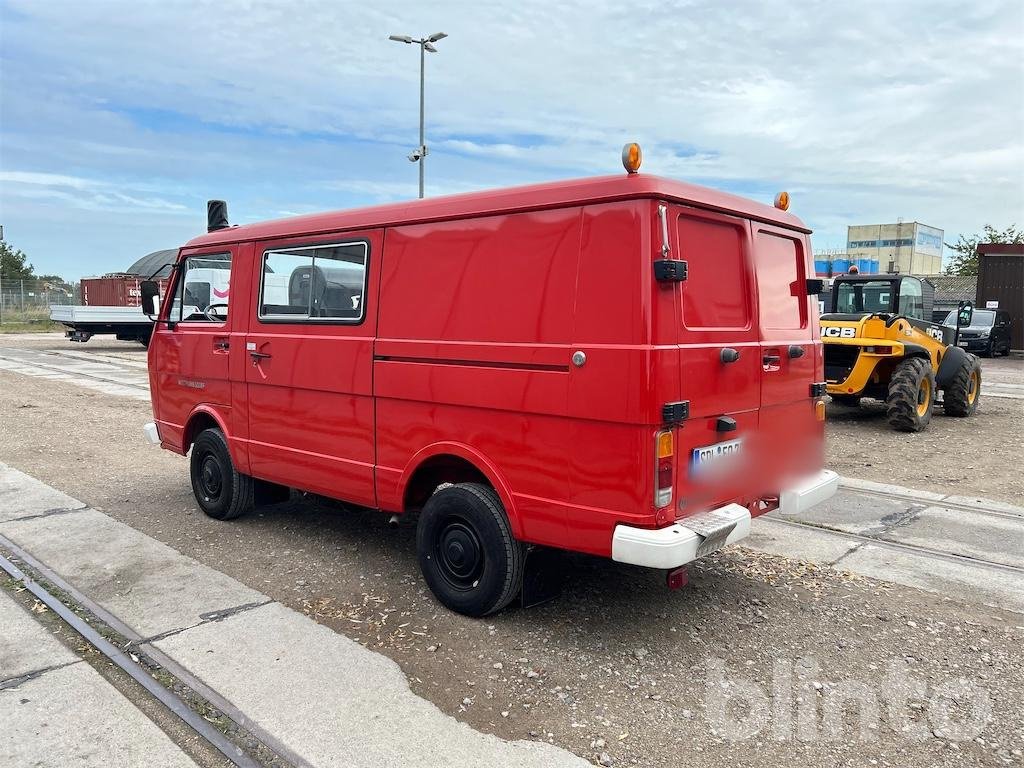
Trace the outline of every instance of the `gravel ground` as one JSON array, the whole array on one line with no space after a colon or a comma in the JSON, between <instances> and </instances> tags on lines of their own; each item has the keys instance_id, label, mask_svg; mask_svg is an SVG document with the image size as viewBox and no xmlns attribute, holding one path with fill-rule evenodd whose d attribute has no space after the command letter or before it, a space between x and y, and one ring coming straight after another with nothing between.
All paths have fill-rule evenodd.
<instances>
[{"instance_id":1,"label":"gravel ground","mask_svg":"<svg viewBox=\"0 0 1024 768\"><path fill-rule=\"evenodd\" d=\"M940 408L936 408L928 429L920 433L898 433L888 426L883 401L863 400L859 408L849 408L830 401L827 405L827 466L843 475L939 492L981 496L1024 505L1024 477L1018 464L1024 455L1024 400L985 396L985 382L1024 384L1024 360L1011 358L981 359L983 372L982 396L975 415L969 418L946 417Z\"/></svg>"},{"instance_id":2,"label":"gravel ground","mask_svg":"<svg viewBox=\"0 0 1024 768\"><path fill-rule=\"evenodd\" d=\"M0 372L0 458L398 661L417 692L473 726L504 737L550 740L596 762L617 765L670 766L687 764L772 766L795 759L808 766L867 765L1021 765L1024 742L1024 674L1019 649L1024 637L1024 616L829 571L732 546L693 567L689 588L669 592L655 573L584 557L570 557L567 583L560 599L539 608L509 611L481 622L444 611L431 599L417 571L412 521L391 529L380 514L299 498L231 523L214 522L195 510L185 460L142 443L140 425L151 417L147 404ZM717 659L723 661L730 692L747 692L762 731L742 739L717 716L722 701ZM865 417L858 424L831 417L828 429L864 439L866 426L875 442L868 455L923 437L892 435ZM823 729L823 713L852 691L880 707L860 731L851 705L835 730ZM889 693L915 683L922 687L901 704L887 705ZM976 737L962 740L973 717L985 716L988 701L991 715ZM139 354L128 344L95 344L95 351ZM1004 478L987 473L986 495L999 497ZM873 460L880 480L913 484ZM970 422L935 418L934 433ZM988 400L976 422L1003 405ZM746 709L735 702L726 712L736 721ZM943 712L965 726L959 730L943 723ZM951 473L950 488L967 489ZM968 688L951 690L961 678Z\"/></svg>"}]
</instances>

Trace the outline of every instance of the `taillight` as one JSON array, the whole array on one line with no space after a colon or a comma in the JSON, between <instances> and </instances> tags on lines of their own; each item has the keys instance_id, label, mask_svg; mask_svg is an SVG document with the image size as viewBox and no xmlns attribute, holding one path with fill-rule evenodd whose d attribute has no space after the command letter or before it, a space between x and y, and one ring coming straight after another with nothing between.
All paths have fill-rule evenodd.
<instances>
[{"instance_id":1,"label":"taillight","mask_svg":"<svg viewBox=\"0 0 1024 768\"><path fill-rule=\"evenodd\" d=\"M674 439L672 430L664 430L656 433L655 470L655 508L662 508L671 504L673 492L674 456Z\"/></svg>"},{"instance_id":2,"label":"taillight","mask_svg":"<svg viewBox=\"0 0 1024 768\"><path fill-rule=\"evenodd\" d=\"M866 353L882 355L891 355L893 351L893 346L865 346L864 349Z\"/></svg>"}]
</instances>

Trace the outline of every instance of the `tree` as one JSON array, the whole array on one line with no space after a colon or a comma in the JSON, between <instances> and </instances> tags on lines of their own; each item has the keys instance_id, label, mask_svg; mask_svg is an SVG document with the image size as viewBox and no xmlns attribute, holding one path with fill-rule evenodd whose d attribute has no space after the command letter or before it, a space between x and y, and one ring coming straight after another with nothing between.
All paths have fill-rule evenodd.
<instances>
[{"instance_id":1,"label":"tree","mask_svg":"<svg viewBox=\"0 0 1024 768\"><path fill-rule=\"evenodd\" d=\"M977 250L979 244L994 243L1017 244L1024 243L1024 230L1018 229L1014 223L1001 232L990 225L985 225L983 235L973 235L966 237L961 234L956 244L945 243L955 253L944 271L948 275L978 275L979 269Z\"/></svg>"},{"instance_id":2,"label":"tree","mask_svg":"<svg viewBox=\"0 0 1024 768\"><path fill-rule=\"evenodd\" d=\"M5 241L0 240L0 278L14 280L34 278L34 268L27 260L27 255L19 249L15 249Z\"/></svg>"}]
</instances>

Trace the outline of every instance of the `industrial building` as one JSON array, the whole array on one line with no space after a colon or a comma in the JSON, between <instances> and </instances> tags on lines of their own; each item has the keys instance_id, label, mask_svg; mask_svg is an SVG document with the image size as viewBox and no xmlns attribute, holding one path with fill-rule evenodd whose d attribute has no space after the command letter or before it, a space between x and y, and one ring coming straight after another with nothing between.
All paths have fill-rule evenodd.
<instances>
[{"instance_id":1,"label":"industrial building","mask_svg":"<svg viewBox=\"0 0 1024 768\"><path fill-rule=\"evenodd\" d=\"M919 275L936 274L942 272L943 230L914 222L899 222L891 224L849 226L846 252L848 263L856 263L862 272L869 271L859 267L863 261L876 265L872 272L894 272ZM837 270L833 264L833 272L837 273L844 270Z\"/></svg>"}]
</instances>

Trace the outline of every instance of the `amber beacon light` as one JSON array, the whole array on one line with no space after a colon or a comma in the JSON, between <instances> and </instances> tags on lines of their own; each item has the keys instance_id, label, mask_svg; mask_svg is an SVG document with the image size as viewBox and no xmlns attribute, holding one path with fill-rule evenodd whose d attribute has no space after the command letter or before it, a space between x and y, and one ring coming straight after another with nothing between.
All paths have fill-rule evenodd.
<instances>
[{"instance_id":1,"label":"amber beacon light","mask_svg":"<svg viewBox=\"0 0 1024 768\"><path fill-rule=\"evenodd\" d=\"M774 207L783 211L787 211L790 205L790 197L788 191L781 191L776 194L774 201Z\"/></svg>"},{"instance_id":2,"label":"amber beacon light","mask_svg":"<svg viewBox=\"0 0 1024 768\"><path fill-rule=\"evenodd\" d=\"M642 152L638 143L632 142L624 145L622 152L622 163L628 174L636 174L638 171L642 162Z\"/></svg>"}]
</instances>

